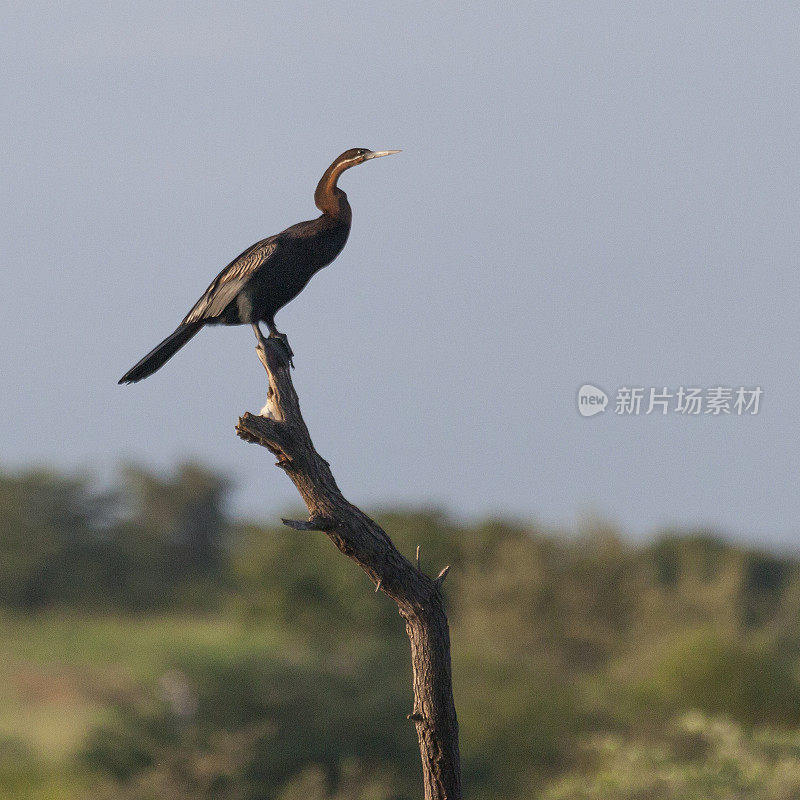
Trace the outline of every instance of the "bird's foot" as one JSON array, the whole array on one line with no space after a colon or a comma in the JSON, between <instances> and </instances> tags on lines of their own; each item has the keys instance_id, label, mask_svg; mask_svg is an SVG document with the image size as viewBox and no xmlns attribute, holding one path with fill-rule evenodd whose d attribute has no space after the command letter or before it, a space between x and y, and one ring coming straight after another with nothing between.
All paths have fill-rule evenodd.
<instances>
[{"instance_id":1,"label":"bird's foot","mask_svg":"<svg viewBox=\"0 0 800 800\"><path fill-rule=\"evenodd\" d=\"M280 342L280 346L283 352L286 361L291 368L294 368L293 359L294 354L289 344L286 334L275 331L270 333L268 338L274 341Z\"/></svg>"}]
</instances>

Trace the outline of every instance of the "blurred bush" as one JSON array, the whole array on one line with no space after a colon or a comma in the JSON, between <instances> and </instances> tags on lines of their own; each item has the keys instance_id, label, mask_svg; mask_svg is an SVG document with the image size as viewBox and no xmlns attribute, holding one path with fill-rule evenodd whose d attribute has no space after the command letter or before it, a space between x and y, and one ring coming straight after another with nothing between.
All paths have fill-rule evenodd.
<instances>
[{"instance_id":1,"label":"blurred bush","mask_svg":"<svg viewBox=\"0 0 800 800\"><path fill-rule=\"evenodd\" d=\"M414 729L405 718L412 704L408 644L395 606L322 536L230 520L225 513L228 481L197 465L185 464L166 476L128 467L111 490L97 491L89 479L42 472L0 475L0 622L7 633L0 641L0 753L0 797L256 800L371 798L398 800L420 796L420 770ZM793 797L800 711L800 577L797 559L733 544L709 532L668 532L636 546L607 526L598 525L571 536L501 520L459 525L439 510L381 512L376 517L409 558L420 544L423 569L430 573L452 564L445 590L451 622L455 685L467 795L477 800L530 798ZM73 744L53 751L53 725L78 730Z\"/></svg>"},{"instance_id":2,"label":"blurred bush","mask_svg":"<svg viewBox=\"0 0 800 800\"><path fill-rule=\"evenodd\" d=\"M222 508L228 482L215 474L193 464L180 465L174 476L162 477L134 467L125 468L120 485L109 492L96 493L87 478L65 477L43 471L0 476L0 519L4 520L0 545L0 603L7 608L30 610L55 608L152 610L170 605L209 606L217 596L226 567L224 550L228 531Z\"/></svg>"},{"instance_id":3,"label":"blurred bush","mask_svg":"<svg viewBox=\"0 0 800 800\"><path fill-rule=\"evenodd\" d=\"M598 736L583 745L585 752L592 760L591 768L554 781L541 795L542 800L632 800L639 798L650 800L731 800L736 797L751 800L794 800L800 796L800 734L762 730L750 731L726 719L692 713L679 718L667 726L661 737L648 740L631 740L616 736Z\"/></svg>"}]
</instances>

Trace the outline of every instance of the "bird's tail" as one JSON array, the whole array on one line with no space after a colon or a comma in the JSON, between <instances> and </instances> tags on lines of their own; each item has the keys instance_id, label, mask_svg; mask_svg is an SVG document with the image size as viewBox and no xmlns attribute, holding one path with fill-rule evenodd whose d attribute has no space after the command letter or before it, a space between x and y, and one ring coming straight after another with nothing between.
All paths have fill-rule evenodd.
<instances>
[{"instance_id":1,"label":"bird's tail","mask_svg":"<svg viewBox=\"0 0 800 800\"><path fill-rule=\"evenodd\" d=\"M203 324L202 322L182 323L177 329L146 355L119 380L119 384L137 382L151 375L162 366L199 331Z\"/></svg>"}]
</instances>

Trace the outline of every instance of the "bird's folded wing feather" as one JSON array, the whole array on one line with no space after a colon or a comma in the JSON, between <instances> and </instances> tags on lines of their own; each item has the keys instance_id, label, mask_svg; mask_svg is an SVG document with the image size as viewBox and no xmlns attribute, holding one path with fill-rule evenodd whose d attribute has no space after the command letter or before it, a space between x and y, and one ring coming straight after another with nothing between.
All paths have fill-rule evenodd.
<instances>
[{"instance_id":1,"label":"bird's folded wing feather","mask_svg":"<svg viewBox=\"0 0 800 800\"><path fill-rule=\"evenodd\" d=\"M277 246L274 236L254 244L242 253L221 271L184 319L183 324L210 319L219 316L242 289L250 278L273 254Z\"/></svg>"}]
</instances>

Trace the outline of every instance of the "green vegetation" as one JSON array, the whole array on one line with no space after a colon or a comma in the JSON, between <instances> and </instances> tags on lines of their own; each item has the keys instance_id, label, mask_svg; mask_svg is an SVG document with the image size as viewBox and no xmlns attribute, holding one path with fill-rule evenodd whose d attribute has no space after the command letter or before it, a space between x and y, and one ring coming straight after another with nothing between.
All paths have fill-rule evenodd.
<instances>
[{"instance_id":1,"label":"green vegetation","mask_svg":"<svg viewBox=\"0 0 800 800\"><path fill-rule=\"evenodd\" d=\"M421 796L416 735L405 717L411 706L409 648L395 606L322 536L232 521L223 514L227 480L189 464L166 477L130 468L113 490L99 494L86 479L39 473L0 476L0 797L60 800L317 799L401 800ZM604 528L571 537L498 521L463 526L432 510L377 515L400 549L410 555L419 543L427 572L454 565L445 587L452 627L454 674L467 796L480 800L522 800L746 798L777 800L800 797L800 570L795 559L737 546L707 534L669 534L637 547Z\"/></svg>"},{"instance_id":2,"label":"green vegetation","mask_svg":"<svg viewBox=\"0 0 800 800\"><path fill-rule=\"evenodd\" d=\"M631 798L647 798L651 800L727 800L746 797L755 800L792 800L800 796L800 733L769 730L748 731L740 725L722 718L710 718L698 713L688 713L667 726L657 738L643 742L632 742L613 735L597 736L583 744L586 755L595 761L591 776L567 775L551 783L543 793L542 800L627 800Z\"/></svg>"}]
</instances>

